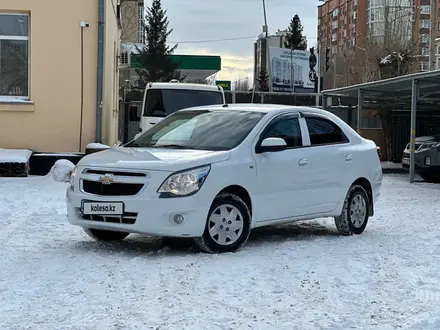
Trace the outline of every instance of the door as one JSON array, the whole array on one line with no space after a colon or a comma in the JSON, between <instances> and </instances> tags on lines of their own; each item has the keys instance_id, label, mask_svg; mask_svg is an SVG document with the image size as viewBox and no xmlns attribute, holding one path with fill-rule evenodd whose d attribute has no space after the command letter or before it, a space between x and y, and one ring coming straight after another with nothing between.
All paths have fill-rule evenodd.
<instances>
[{"instance_id":1,"label":"door","mask_svg":"<svg viewBox=\"0 0 440 330\"><path fill-rule=\"evenodd\" d=\"M307 187L309 177L307 149L303 147L304 143L308 138L301 129L299 119L297 114L285 114L277 117L272 120L261 133L255 144L257 147L265 138L274 137L283 138L287 144L287 149L282 151L257 154L253 151L253 156L255 160L257 172L257 183L254 197L256 201L255 206L256 221L261 222L298 216L305 214L308 201L308 196L304 191Z\"/></svg>"},{"instance_id":2,"label":"door","mask_svg":"<svg viewBox=\"0 0 440 330\"><path fill-rule=\"evenodd\" d=\"M309 188L310 193L309 206L309 210L310 214L331 212L335 209L347 193L351 183L347 182L352 178L352 162L354 154L349 141L347 137L336 123L326 117L318 115L309 115L305 114L305 120L307 129L310 139L310 146L307 147L308 151L309 169L310 173Z\"/></svg>"}]
</instances>

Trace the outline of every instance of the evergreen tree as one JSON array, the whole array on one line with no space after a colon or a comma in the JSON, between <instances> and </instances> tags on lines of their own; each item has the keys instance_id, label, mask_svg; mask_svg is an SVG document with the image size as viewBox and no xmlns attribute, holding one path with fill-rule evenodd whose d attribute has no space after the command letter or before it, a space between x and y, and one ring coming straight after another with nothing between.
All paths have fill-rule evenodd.
<instances>
[{"instance_id":1,"label":"evergreen tree","mask_svg":"<svg viewBox=\"0 0 440 330\"><path fill-rule=\"evenodd\" d=\"M139 54L138 59L138 63L141 68L136 70L139 76L138 81L138 87L144 88L148 82L168 82L173 79L179 79L181 75L176 71L179 64L172 60L170 56L174 52L178 45L177 44L170 48L167 44L167 38L172 33L173 29L168 30L169 22L165 11L161 5L161 0L153 0L151 6L147 8L146 21L144 24L146 37L145 38L145 43L142 48L138 48Z\"/></svg>"},{"instance_id":2,"label":"evergreen tree","mask_svg":"<svg viewBox=\"0 0 440 330\"><path fill-rule=\"evenodd\" d=\"M258 91L266 92L269 91L268 81L269 79L267 71L262 69L263 70L260 70L259 74L256 79L258 84Z\"/></svg>"},{"instance_id":3,"label":"evergreen tree","mask_svg":"<svg viewBox=\"0 0 440 330\"><path fill-rule=\"evenodd\" d=\"M290 25L288 29L287 37L285 41L285 47L290 49L291 48L294 50L306 50L307 46L306 42L303 40L303 36L302 35L303 29L299 16L296 14L292 19Z\"/></svg>"}]
</instances>

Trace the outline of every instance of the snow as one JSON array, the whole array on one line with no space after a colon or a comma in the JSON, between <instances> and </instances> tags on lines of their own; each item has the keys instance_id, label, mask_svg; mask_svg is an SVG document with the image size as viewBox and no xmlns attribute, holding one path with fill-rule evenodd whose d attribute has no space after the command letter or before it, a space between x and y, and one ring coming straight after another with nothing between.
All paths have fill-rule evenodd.
<instances>
[{"instance_id":1,"label":"snow","mask_svg":"<svg viewBox=\"0 0 440 330\"><path fill-rule=\"evenodd\" d=\"M90 143L85 147L88 149L107 149L112 147L109 146L104 144L98 143Z\"/></svg>"},{"instance_id":2,"label":"snow","mask_svg":"<svg viewBox=\"0 0 440 330\"><path fill-rule=\"evenodd\" d=\"M78 153L34 153L33 155L34 157L38 156L42 156L46 157L50 156L55 157L73 157L82 156L82 154Z\"/></svg>"},{"instance_id":3,"label":"snow","mask_svg":"<svg viewBox=\"0 0 440 330\"><path fill-rule=\"evenodd\" d=\"M0 96L0 103L11 103L28 104L33 104L33 102L32 101L19 98L15 97L6 97L2 96L1 98Z\"/></svg>"},{"instance_id":4,"label":"snow","mask_svg":"<svg viewBox=\"0 0 440 330\"><path fill-rule=\"evenodd\" d=\"M62 159L56 161L50 172L52 175L54 180L60 182L69 182L70 180L70 175L75 166L73 163L68 160Z\"/></svg>"},{"instance_id":5,"label":"snow","mask_svg":"<svg viewBox=\"0 0 440 330\"><path fill-rule=\"evenodd\" d=\"M0 149L0 163L27 163L29 160L32 154L32 150L20 149Z\"/></svg>"},{"instance_id":6,"label":"snow","mask_svg":"<svg viewBox=\"0 0 440 330\"><path fill-rule=\"evenodd\" d=\"M325 219L257 230L251 236L247 245L238 253L219 255L202 254L184 247L173 249L164 246L161 239L133 235L119 243L98 243L89 238L80 228L69 225L66 218L65 193L68 184L53 181L50 176L0 180L0 311L0 329L265 329L307 330L312 329L440 329L440 235L438 224L440 186L428 184L408 184L408 175L384 175L382 194L373 217L362 236L338 237L332 220Z\"/></svg>"}]
</instances>

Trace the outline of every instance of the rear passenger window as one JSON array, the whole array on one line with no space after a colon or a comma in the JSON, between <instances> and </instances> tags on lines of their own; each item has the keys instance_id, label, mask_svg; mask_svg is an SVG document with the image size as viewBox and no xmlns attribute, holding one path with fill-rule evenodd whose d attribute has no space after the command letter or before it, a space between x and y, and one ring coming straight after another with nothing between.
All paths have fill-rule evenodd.
<instances>
[{"instance_id":1,"label":"rear passenger window","mask_svg":"<svg viewBox=\"0 0 440 330\"><path fill-rule=\"evenodd\" d=\"M268 126L261 136L261 140L272 137L282 138L286 141L287 147L291 148L296 147L302 146L303 144L299 122L298 118L289 116L282 116L273 120Z\"/></svg>"},{"instance_id":2,"label":"rear passenger window","mask_svg":"<svg viewBox=\"0 0 440 330\"><path fill-rule=\"evenodd\" d=\"M336 124L329 120L323 118L315 117L306 117L306 121L310 135L311 145L321 145L330 144L345 143L349 142L348 138Z\"/></svg>"}]
</instances>

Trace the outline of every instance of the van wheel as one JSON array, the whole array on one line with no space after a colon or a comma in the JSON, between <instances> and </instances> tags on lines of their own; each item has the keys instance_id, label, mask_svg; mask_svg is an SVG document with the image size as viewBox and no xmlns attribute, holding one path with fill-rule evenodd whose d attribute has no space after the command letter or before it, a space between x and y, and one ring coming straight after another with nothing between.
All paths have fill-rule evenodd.
<instances>
[{"instance_id":1,"label":"van wheel","mask_svg":"<svg viewBox=\"0 0 440 330\"><path fill-rule=\"evenodd\" d=\"M90 237L98 241L103 241L107 242L114 241L118 241L122 240L127 237L129 233L113 231L101 230L89 228L84 228L85 233Z\"/></svg>"},{"instance_id":2,"label":"van wheel","mask_svg":"<svg viewBox=\"0 0 440 330\"><path fill-rule=\"evenodd\" d=\"M359 185L353 185L350 189L346 197L341 215L335 218L335 224L338 231L341 235L350 235L354 234L358 235L363 233L368 223L370 202L367 194L364 188Z\"/></svg>"},{"instance_id":3,"label":"van wheel","mask_svg":"<svg viewBox=\"0 0 440 330\"><path fill-rule=\"evenodd\" d=\"M219 253L234 252L238 250L247 242L251 229L251 215L248 207L244 201L236 195L228 193L220 193L214 200L209 211L203 236L194 239L195 245L202 251L208 253Z\"/></svg>"}]
</instances>

